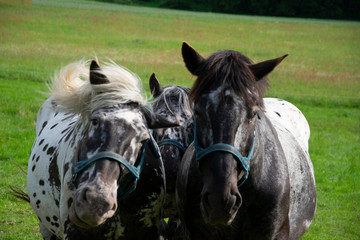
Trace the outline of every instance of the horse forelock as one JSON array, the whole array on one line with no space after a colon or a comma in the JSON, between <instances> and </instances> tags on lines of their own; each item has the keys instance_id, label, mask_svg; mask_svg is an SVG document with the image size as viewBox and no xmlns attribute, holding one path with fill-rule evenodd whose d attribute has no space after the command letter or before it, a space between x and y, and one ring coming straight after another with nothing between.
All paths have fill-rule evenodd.
<instances>
[{"instance_id":1,"label":"horse forelock","mask_svg":"<svg viewBox=\"0 0 360 240\"><path fill-rule=\"evenodd\" d=\"M142 85L139 77L125 68L118 65L112 61L103 64L100 72L107 77L110 83L93 85L89 82L89 69L88 65L89 61L81 60L81 61L70 64L61 69L59 73L53 79L52 85L50 88L51 93L57 106L58 110L74 114L80 114L83 116L89 116L94 110L112 105L134 102L140 105L146 105L146 98L142 90Z\"/></svg>"},{"instance_id":2,"label":"horse forelock","mask_svg":"<svg viewBox=\"0 0 360 240\"><path fill-rule=\"evenodd\" d=\"M159 108L162 102L163 101L167 110L175 116L178 116L180 112L181 113L185 114L186 118L191 118L192 116L192 111L190 105L188 96L189 92L189 89L184 87L172 85L169 85L164 87L162 92L160 96L154 99L153 103L153 107L154 109ZM170 102L168 101L167 97L171 97L169 96L173 96L179 99L177 103L179 107L178 111L174 112L174 107L172 107Z\"/></svg>"},{"instance_id":3,"label":"horse forelock","mask_svg":"<svg viewBox=\"0 0 360 240\"><path fill-rule=\"evenodd\" d=\"M266 80L262 81L261 85L256 81L255 77L248 66L252 61L242 54L236 51L227 50L225 51L221 51L214 53L200 65L198 78L195 82L189 94L190 104L194 103L195 99L202 94L209 91L214 90L215 87L222 87L220 98L224 98L225 90L228 88L232 89L242 98L246 105L250 108L257 106L263 109L262 90L262 85L266 86L267 84Z\"/></svg>"}]
</instances>

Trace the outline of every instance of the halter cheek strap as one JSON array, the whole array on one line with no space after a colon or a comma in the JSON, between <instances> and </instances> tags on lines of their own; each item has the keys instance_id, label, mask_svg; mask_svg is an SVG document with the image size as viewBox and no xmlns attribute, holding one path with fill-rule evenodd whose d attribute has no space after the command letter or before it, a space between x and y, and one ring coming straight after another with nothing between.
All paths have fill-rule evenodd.
<instances>
[{"instance_id":1,"label":"halter cheek strap","mask_svg":"<svg viewBox=\"0 0 360 240\"><path fill-rule=\"evenodd\" d=\"M210 146L204 149L199 146L198 143L196 132L196 120L194 117L194 140L196 159L197 164L199 164L199 162L202 158L211 153L220 151L229 153L235 156L235 158L240 165L241 165L244 170L244 174L241 178L242 180L238 185L239 188L247 179L249 174L250 168L250 161L254 151L255 141L256 138L255 133L255 129L254 131L254 135L251 148L249 153L247 157L242 156L240 152L233 146L228 144L222 143L217 143Z\"/></svg>"},{"instance_id":2,"label":"halter cheek strap","mask_svg":"<svg viewBox=\"0 0 360 240\"><path fill-rule=\"evenodd\" d=\"M141 168L140 169L137 176L132 172L129 169L129 171L134 174L128 174L122 183L119 187L117 192L118 198L118 200L122 200L129 196L136 188L137 184L138 179L139 180L143 167L143 162L145 150L148 143L149 143L151 152L156 158L160 158L161 157L154 144L154 140L150 139L149 141L144 142L140 152L141 154L136 162L140 162L136 166L130 165L131 167L137 169Z\"/></svg>"}]
</instances>

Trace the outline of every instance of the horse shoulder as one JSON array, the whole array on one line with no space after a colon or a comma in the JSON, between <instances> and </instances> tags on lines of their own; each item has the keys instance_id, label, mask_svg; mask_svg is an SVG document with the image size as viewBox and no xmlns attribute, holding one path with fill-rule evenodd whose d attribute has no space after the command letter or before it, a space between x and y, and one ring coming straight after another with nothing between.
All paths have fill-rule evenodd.
<instances>
[{"instance_id":1,"label":"horse shoulder","mask_svg":"<svg viewBox=\"0 0 360 240\"><path fill-rule=\"evenodd\" d=\"M271 120L266 115L261 117L257 129L258 145L254 145L257 152L253 159L251 159L249 179L244 184L244 188L248 189L244 192L244 198L248 198L246 201L253 207L261 209L268 214L267 218L260 217L259 222L263 221L263 225L269 224L273 226L275 233L278 227L282 226L287 221L290 204L290 185L288 165L285 152L276 128L272 125ZM248 186L252 186L250 191ZM250 193L246 194L249 189Z\"/></svg>"}]
</instances>

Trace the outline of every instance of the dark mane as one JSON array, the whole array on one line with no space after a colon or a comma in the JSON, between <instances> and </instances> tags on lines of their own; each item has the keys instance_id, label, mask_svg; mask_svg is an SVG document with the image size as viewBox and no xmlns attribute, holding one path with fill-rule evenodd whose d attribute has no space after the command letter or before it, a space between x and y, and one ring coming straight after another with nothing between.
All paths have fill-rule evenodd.
<instances>
[{"instance_id":1,"label":"dark mane","mask_svg":"<svg viewBox=\"0 0 360 240\"><path fill-rule=\"evenodd\" d=\"M250 59L238 52L229 50L213 53L209 58L204 61L197 71L199 73L198 78L195 82L189 94L190 102L193 103L198 96L216 86L221 86L222 88L229 87L239 94L249 108L256 106L263 108L263 101L262 97L264 89L268 86L267 79L264 79L258 82L248 66L248 64L253 64Z\"/></svg>"}]
</instances>

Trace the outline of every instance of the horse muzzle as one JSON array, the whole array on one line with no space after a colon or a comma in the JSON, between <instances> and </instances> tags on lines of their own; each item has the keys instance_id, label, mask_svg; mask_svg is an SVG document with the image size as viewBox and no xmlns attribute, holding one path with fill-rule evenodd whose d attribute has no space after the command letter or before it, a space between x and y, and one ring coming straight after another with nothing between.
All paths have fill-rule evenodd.
<instances>
[{"instance_id":1,"label":"horse muzzle","mask_svg":"<svg viewBox=\"0 0 360 240\"><path fill-rule=\"evenodd\" d=\"M116 191L109 191L105 188L94 185L95 186L86 186L77 190L76 195L76 200L73 205L73 207L70 211L70 220L76 225L83 228L90 228L95 227L100 225L110 218L114 215L117 209L117 196Z\"/></svg>"},{"instance_id":2,"label":"horse muzzle","mask_svg":"<svg viewBox=\"0 0 360 240\"><path fill-rule=\"evenodd\" d=\"M235 217L242 203L242 198L239 192L229 193L228 195L213 193L206 192L202 195L200 207L204 222L210 225L225 225L227 226L231 224Z\"/></svg>"}]
</instances>

